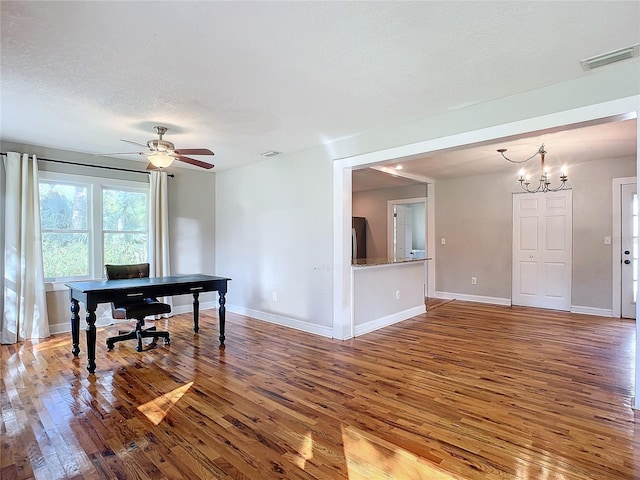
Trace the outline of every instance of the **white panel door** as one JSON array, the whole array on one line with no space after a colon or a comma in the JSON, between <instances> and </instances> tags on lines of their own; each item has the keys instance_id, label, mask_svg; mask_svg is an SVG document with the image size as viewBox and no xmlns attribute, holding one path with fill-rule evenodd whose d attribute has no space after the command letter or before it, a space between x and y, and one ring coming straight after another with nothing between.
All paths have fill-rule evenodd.
<instances>
[{"instance_id":1,"label":"white panel door","mask_svg":"<svg viewBox=\"0 0 640 480\"><path fill-rule=\"evenodd\" d=\"M625 318L636 318L637 277L638 251L638 211L637 188L637 184L623 184L621 201L622 219L621 245L622 249L621 256L621 316Z\"/></svg>"},{"instance_id":2,"label":"white panel door","mask_svg":"<svg viewBox=\"0 0 640 480\"><path fill-rule=\"evenodd\" d=\"M406 205L395 205L394 210L394 216L395 226L394 230L395 234L394 243L394 258L404 258L409 257L412 247L412 237L413 233L412 220L412 208Z\"/></svg>"},{"instance_id":3,"label":"white panel door","mask_svg":"<svg viewBox=\"0 0 640 480\"><path fill-rule=\"evenodd\" d=\"M512 282L512 304L569 311L571 304L572 234L572 191L566 191L530 194L513 194L513 249Z\"/></svg>"}]
</instances>

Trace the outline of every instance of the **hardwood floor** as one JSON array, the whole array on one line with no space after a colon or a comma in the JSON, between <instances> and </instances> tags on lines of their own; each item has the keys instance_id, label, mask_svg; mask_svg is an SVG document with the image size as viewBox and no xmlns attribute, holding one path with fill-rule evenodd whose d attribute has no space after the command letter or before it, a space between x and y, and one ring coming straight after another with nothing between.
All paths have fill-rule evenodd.
<instances>
[{"instance_id":1,"label":"hardwood floor","mask_svg":"<svg viewBox=\"0 0 640 480\"><path fill-rule=\"evenodd\" d=\"M630 408L633 383L635 321L452 301L440 303L426 314L343 343L228 313L226 350L218 350L216 310L201 311L200 335L193 335L190 314L157 323L171 331L172 344L138 354L133 340L107 352L104 339L116 328L99 329L96 376L88 375L83 334L79 361L71 357L70 335L56 335L47 340L0 347L2 365L1 479L351 479L562 479L567 480L640 478L640 426L637 413Z\"/></svg>"}]
</instances>

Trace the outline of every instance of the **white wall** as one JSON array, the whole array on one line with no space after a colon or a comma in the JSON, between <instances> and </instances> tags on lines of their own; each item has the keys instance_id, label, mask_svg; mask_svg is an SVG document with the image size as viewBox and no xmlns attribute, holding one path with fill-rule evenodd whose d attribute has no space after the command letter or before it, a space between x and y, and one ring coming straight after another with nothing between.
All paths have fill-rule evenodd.
<instances>
[{"instance_id":1,"label":"white wall","mask_svg":"<svg viewBox=\"0 0 640 480\"><path fill-rule=\"evenodd\" d=\"M171 274L199 273L213 275L216 271L215 256L215 223L211 213L215 210L215 173L192 169L174 169L170 171L176 175L168 180L169 194L169 217ZM192 312L193 295L173 296L173 313ZM217 307L217 292L202 293L199 298L201 308Z\"/></svg>"},{"instance_id":2,"label":"white wall","mask_svg":"<svg viewBox=\"0 0 640 480\"><path fill-rule=\"evenodd\" d=\"M220 172L216 175L216 274L232 278L227 297L227 308L231 311L320 334L330 336L332 320L332 267L331 235L333 212L331 199L332 165L328 154L319 148L309 151L276 157L248 166Z\"/></svg>"},{"instance_id":3,"label":"white wall","mask_svg":"<svg viewBox=\"0 0 640 480\"><path fill-rule=\"evenodd\" d=\"M354 335L361 335L369 332L415 316L425 312L425 261L383 265L352 267L353 277L354 317Z\"/></svg>"}]
</instances>

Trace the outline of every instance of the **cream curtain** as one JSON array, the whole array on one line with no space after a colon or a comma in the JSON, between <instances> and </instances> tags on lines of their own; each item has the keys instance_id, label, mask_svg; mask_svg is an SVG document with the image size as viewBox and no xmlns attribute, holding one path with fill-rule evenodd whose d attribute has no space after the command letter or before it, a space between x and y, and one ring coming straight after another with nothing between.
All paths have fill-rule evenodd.
<instances>
[{"instance_id":1,"label":"cream curtain","mask_svg":"<svg viewBox=\"0 0 640 480\"><path fill-rule=\"evenodd\" d=\"M27 154L9 152L3 157L4 173L3 204L4 227L2 233L2 243L4 247L4 256L2 264L2 294L3 314L0 325L0 342L6 344L33 338L44 338L50 335L47 311L42 255L42 241L41 234L37 160L35 155L30 159Z\"/></svg>"},{"instance_id":2,"label":"cream curtain","mask_svg":"<svg viewBox=\"0 0 640 480\"><path fill-rule=\"evenodd\" d=\"M170 261L169 238L168 215L168 196L167 173L163 171L150 171L150 197L149 232L150 236L149 243L150 276L166 276L170 275ZM162 302L172 305L171 297L163 297ZM165 317L171 316L166 314Z\"/></svg>"}]
</instances>

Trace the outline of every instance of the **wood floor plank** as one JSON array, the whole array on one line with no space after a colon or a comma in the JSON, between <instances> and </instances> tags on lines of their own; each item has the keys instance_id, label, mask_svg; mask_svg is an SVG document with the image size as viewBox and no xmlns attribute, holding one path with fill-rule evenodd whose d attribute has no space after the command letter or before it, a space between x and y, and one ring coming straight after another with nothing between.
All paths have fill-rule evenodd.
<instances>
[{"instance_id":1,"label":"wood floor plank","mask_svg":"<svg viewBox=\"0 0 640 480\"><path fill-rule=\"evenodd\" d=\"M389 327L346 341L333 340L228 313L226 349L218 349L217 310L202 310L199 335L194 333L190 314L159 321L158 328L171 330L172 344L136 353L135 342L121 343L109 353L104 341L117 327L98 328L96 375L87 375L85 351L78 360L72 357L70 335L55 335L45 340L0 346L1 479L250 479L338 480L422 478L444 480L522 480L545 479L582 480L640 480L639 413L632 408L635 337L635 321L519 307L508 307L457 301L439 301L429 305L429 312Z\"/></svg>"}]
</instances>

